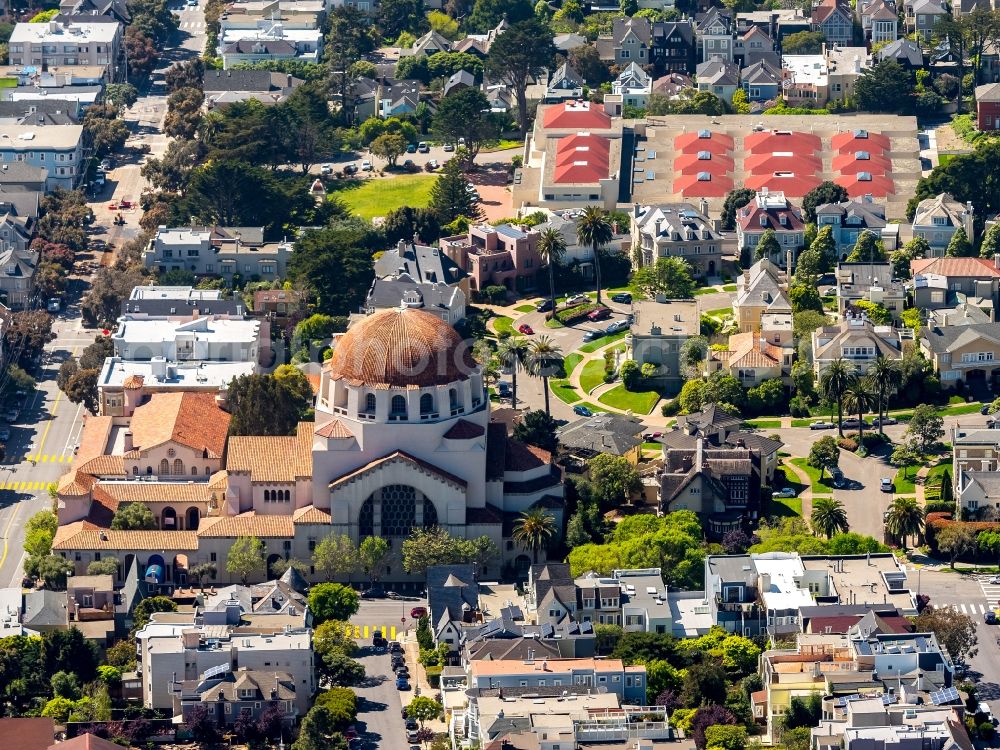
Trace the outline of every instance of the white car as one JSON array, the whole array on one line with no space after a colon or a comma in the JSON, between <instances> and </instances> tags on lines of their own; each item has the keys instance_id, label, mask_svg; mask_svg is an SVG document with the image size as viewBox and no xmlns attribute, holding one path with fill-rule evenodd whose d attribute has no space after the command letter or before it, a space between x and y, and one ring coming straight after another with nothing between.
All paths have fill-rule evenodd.
<instances>
[{"instance_id":1,"label":"white car","mask_svg":"<svg viewBox=\"0 0 1000 750\"><path fill-rule=\"evenodd\" d=\"M361 164L361 170L366 172L373 171L373 167L372 163L368 160L363 160Z\"/></svg>"},{"instance_id":2,"label":"white car","mask_svg":"<svg viewBox=\"0 0 1000 750\"><path fill-rule=\"evenodd\" d=\"M320 173L323 175L329 175L333 172L331 164L322 164L320 168Z\"/></svg>"},{"instance_id":3,"label":"white car","mask_svg":"<svg viewBox=\"0 0 1000 750\"><path fill-rule=\"evenodd\" d=\"M582 294L578 294L570 297L566 299L565 304L568 305L577 305L586 303L590 300L586 295Z\"/></svg>"},{"instance_id":4,"label":"white car","mask_svg":"<svg viewBox=\"0 0 1000 750\"><path fill-rule=\"evenodd\" d=\"M427 163L427 167L433 170L438 169L440 165L437 159L430 159Z\"/></svg>"},{"instance_id":5,"label":"white car","mask_svg":"<svg viewBox=\"0 0 1000 750\"><path fill-rule=\"evenodd\" d=\"M835 426L833 423L824 421L817 421L810 424L810 430L816 430L831 429Z\"/></svg>"}]
</instances>

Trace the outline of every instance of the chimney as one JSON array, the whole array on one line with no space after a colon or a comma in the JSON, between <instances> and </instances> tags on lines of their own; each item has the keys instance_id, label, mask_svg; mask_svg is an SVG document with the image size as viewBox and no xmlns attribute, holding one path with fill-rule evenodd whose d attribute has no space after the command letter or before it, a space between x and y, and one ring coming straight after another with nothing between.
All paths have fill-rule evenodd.
<instances>
[{"instance_id":1,"label":"chimney","mask_svg":"<svg viewBox=\"0 0 1000 750\"><path fill-rule=\"evenodd\" d=\"M993 257L994 267L998 270L1000 270L1000 253L997 253L993 255Z\"/></svg>"},{"instance_id":2,"label":"chimney","mask_svg":"<svg viewBox=\"0 0 1000 750\"><path fill-rule=\"evenodd\" d=\"M940 328L944 328L948 326L948 312L942 312L940 316L941 319L940 324Z\"/></svg>"},{"instance_id":3,"label":"chimney","mask_svg":"<svg viewBox=\"0 0 1000 750\"><path fill-rule=\"evenodd\" d=\"M133 436L133 432L129 429L124 432L124 444L123 448L126 453L134 449Z\"/></svg>"},{"instance_id":4,"label":"chimney","mask_svg":"<svg viewBox=\"0 0 1000 750\"><path fill-rule=\"evenodd\" d=\"M789 276L791 276L793 269L794 252L793 248L789 247L786 251L786 269Z\"/></svg>"},{"instance_id":5,"label":"chimney","mask_svg":"<svg viewBox=\"0 0 1000 750\"><path fill-rule=\"evenodd\" d=\"M699 202L699 209L700 211L707 219L708 215L708 210L709 208L707 199L704 197L702 197Z\"/></svg>"}]
</instances>

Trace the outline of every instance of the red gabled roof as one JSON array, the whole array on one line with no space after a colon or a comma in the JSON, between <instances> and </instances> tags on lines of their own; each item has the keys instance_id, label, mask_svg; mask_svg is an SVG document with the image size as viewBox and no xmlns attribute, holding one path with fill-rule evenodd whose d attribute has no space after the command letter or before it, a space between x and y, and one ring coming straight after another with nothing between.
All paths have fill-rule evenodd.
<instances>
[{"instance_id":1,"label":"red gabled roof","mask_svg":"<svg viewBox=\"0 0 1000 750\"><path fill-rule=\"evenodd\" d=\"M871 174L871 180L859 180L859 174L843 174L835 177L833 181L847 190L849 197L855 198L870 194L877 197L884 197L895 193L894 183L891 177L884 175Z\"/></svg>"},{"instance_id":2,"label":"red gabled roof","mask_svg":"<svg viewBox=\"0 0 1000 750\"><path fill-rule=\"evenodd\" d=\"M674 145L676 150L685 153L696 153L700 151L709 151L715 154L729 153L734 147L734 139L727 134L711 132L709 138L700 138L698 131L679 134L675 139Z\"/></svg>"},{"instance_id":3,"label":"red gabled roof","mask_svg":"<svg viewBox=\"0 0 1000 750\"><path fill-rule=\"evenodd\" d=\"M679 175L675 180L673 188L674 192L680 192L684 198L713 198L724 197L734 186L732 178L724 175L712 175L709 181L698 181L698 174Z\"/></svg>"},{"instance_id":4,"label":"red gabled roof","mask_svg":"<svg viewBox=\"0 0 1000 750\"><path fill-rule=\"evenodd\" d=\"M777 172L773 173L748 175L744 182L744 186L759 192L763 187L772 192L783 192L786 196L801 197L822 183L821 178L813 174L792 172Z\"/></svg>"},{"instance_id":5,"label":"red gabled roof","mask_svg":"<svg viewBox=\"0 0 1000 750\"><path fill-rule=\"evenodd\" d=\"M543 117L543 124L544 128L582 130L607 129L611 127L611 118L605 111L603 106L587 102L571 101L553 105L546 108Z\"/></svg>"},{"instance_id":6,"label":"red gabled roof","mask_svg":"<svg viewBox=\"0 0 1000 750\"><path fill-rule=\"evenodd\" d=\"M674 166L676 174L696 174L700 172L709 172L715 175L721 175L733 170L734 161L729 155L714 155L709 159L700 159L698 155L685 153L677 156L674 161Z\"/></svg>"},{"instance_id":7,"label":"red gabled roof","mask_svg":"<svg viewBox=\"0 0 1000 750\"><path fill-rule=\"evenodd\" d=\"M877 151L887 151L891 149L891 140L883 134L869 131L866 138L860 138L855 135L855 130L836 133L831 139L831 145L836 151L843 152L868 151L873 153Z\"/></svg>"},{"instance_id":8,"label":"red gabled roof","mask_svg":"<svg viewBox=\"0 0 1000 750\"><path fill-rule=\"evenodd\" d=\"M783 171L795 172L800 174L813 173L822 170L822 163L821 159L811 154L804 154L787 152L763 153L754 152L746 157L744 161L744 169L751 174L760 175Z\"/></svg>"},{"instance_id":9,"label":"red gabled roof","mask_svg":"<svg viewBox=\"0 0 1000 750\"><path fill-rule=\"evenodd\" d=\"M736 221L745 231L750 230L760 231L764 229L770 228L776 231L794 231L804 229L805 225L798 210L792 206L786 201L786 207L767 210L757 205L756 201L751 201L748 205L741 208L736 212ZM760 217L767 217L767 226L761 226ZM785 225L781 224L781 215L787 216Z\"/></svg>"},{"instance_id":10,"label":"red gabled roof","mask_svg":"<svg viewBox=\"0 0 1000 750\"><path fill-rule=\"evenodd\" d=\"M600 136L579 134L559 139L556 150L553 181L558 184L577 183L592 184L609 177L610 167L610 145L608 139Z\"/></svg>"},{"instance_id":11,"label":"red gabled roof","mask_svg":"<svg viewBox=\"0 0 1000 750\"><path fill-rule=\"evenodd\" d=\"M869 153L869 159L859 159L856 152L848 152L834 155L832 162L833 170L845 174L855 174L859 172L868 172L874 174L882 174L891 173L892 169L891 159L881 154Z\"/></svg>"},{"instance_id":12,"label":"red gabled roof","mask_svg":"<svg viewBox=\"0 0 1000 750\"><path fill-rule=\"evenodd\" d=\"M936 274L948 277L975 277L1000 278L1000 270L995 266L992 258L974 258L944 257L942 258L918 259L911 261L911 270L913 274Z\"/></svg>"},{"instance_id":13,"label":"red gabled roof","mask_svg":"<svg viewBox=\"0 0 1000 750\"><path fill-rule=\"evenodd\" d=\"M763 131L749 134L744 139L745 150L751 153L791 152L802 155L817 152L821 146L820 138L813 134L791 131Z\"/></svg>"}]
</instances>

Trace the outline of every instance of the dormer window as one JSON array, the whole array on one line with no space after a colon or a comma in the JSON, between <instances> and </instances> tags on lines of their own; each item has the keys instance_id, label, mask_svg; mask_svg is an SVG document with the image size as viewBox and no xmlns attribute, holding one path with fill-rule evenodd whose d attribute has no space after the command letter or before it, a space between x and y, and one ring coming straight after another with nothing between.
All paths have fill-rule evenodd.
<instances>
[{"instance_id":1,"label":"dormer window","mask_svg":"<svg viewBox=\"0 0 1000 750\"><path fill-rule=\"evenodd\" d=\"M707 182L711 181L711 174L708 172L699 172L697 177L698 181L703 182Z\"/></svg>"},{"instance_id":2,"label":"dormer window","mask_svg":"<svg viewBox=\"0 0 1000 750\"><path fill-rule=\"evenodd\" d=\"M759 221L760 226L763 227L767 227L768 225L768 220L766 215L761 215Z\"/></svg>"},{"instance_id":3,"label":"dormer window","mask_svg":"<svg viewBox=\"0 0 1000 750\"><path fill-rule=\"evenodd\" d=\"M782 226L788 226L788 222L787 215L783 214L781 214L779 218L779 221Z\"/></svg>"},{"instance_id":4,"label":"dormer window","mask_svg":"<svg viewBox=\"0 0 1000 750\"><path fill-rule=\"evenodd\" d=\"M711 151L698 151L698 160L711 160L712 156Z\"/></svg>"},{"instance_id":5,"label":"dormer window","mask_svg":"<svg viewBox=\"0 0 1000 750\"><path fill-rule=\"evenodd\" d=\"M872 174L869 172L858 172L858 181L872 181Z\"/></svg>"},{"instance_id":6,"label":"dormer window","mask_svg":"<svg viewBox=\"0 0 1000 750\"><path fill-rule=\"evenodd\" d=\"M856 151L855 156L856 160L870 160L870 153L866 151Z\"/></svg>"}]
</instances>

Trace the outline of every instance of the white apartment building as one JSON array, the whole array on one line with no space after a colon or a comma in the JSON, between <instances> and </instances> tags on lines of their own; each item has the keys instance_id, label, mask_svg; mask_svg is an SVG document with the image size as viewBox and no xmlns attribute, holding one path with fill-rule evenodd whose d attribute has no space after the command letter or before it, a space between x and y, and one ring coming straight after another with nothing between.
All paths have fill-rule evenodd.
<instances>
[{"instance_id":1,"label":"white apartment building","mask_svg":"<svg viewBox=\"0 0 1000 750\"><path fill-rule=\"evenodd\" d=\"M6 125L0 133L0 170L6 170L6 164L19 162L46 170L45 190L50 191L58 188L73 189L79 181L81 174L83 126L79 125L59 125L36 127L21 125Z\"/></svg>"},{"instance_id":2,"label":"white apartment building","mask_svg":"<svg viewBox=\"0 0 1000 750\"><path fill-rule=\"evenodd\" d=\"M125 74L124 59L119 60L122 47L123 33L121 24L111 18L95 17L89 21L70 20L59 16L47 23L16 23L9 42L9 64L50 68L72 66L97 66L105 68L105 79L112 82L124 79Z\"/></svg>"},{"instance_id":3,"label":"white apartment building","mask_svg":"<svg viewBox=\"0 0 1000 750\"><path fill-rule=\"evenodd\" d=\"M170 228L160 226L144 253L144 264L161 272L173 270L189 270L197 276L221 277L230 282L234 276L246 280L274 280L284 277L287 262L293 250L292 242L264 243L262 227L192 227Z\"/></svg>"},{"instance_id":4,"label":"white apartment building","mask_svg":"<svg viewBox=\"0 0 1000 750\"><path fill-rule=\"evenodd\" d=\"M295 682L297 712L301 715L307 712L316 686L312 645L312 632L311 628L276 625L263 627L263 632L236 633L229 626L197 624L194 614L156 613L147 625L136 634L138 665L142 686L144 707L156 709L172 709L171 685L174 681L196 680L213 668L226 667L235 672L239 668L263 671L282 671L290 674Z\"/></svg>"}]
</instances>

